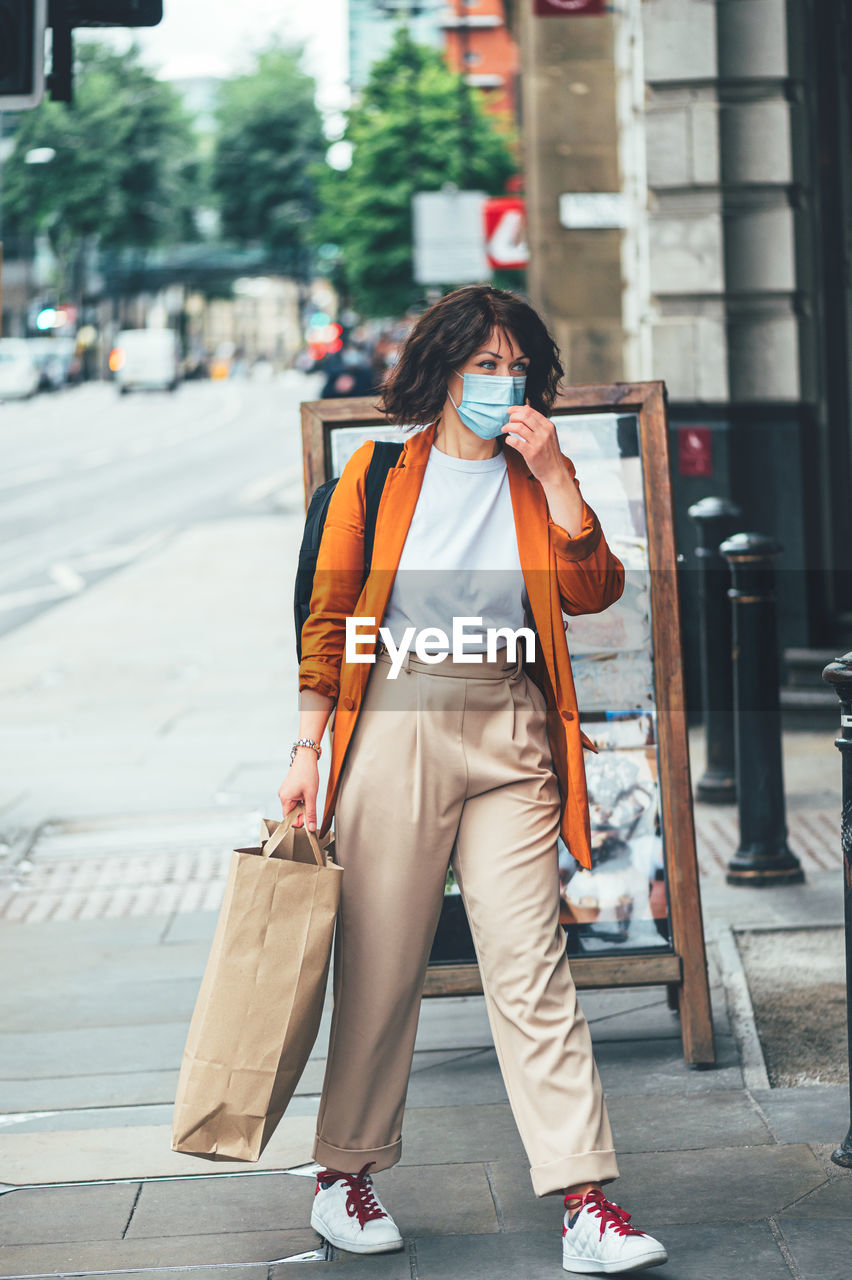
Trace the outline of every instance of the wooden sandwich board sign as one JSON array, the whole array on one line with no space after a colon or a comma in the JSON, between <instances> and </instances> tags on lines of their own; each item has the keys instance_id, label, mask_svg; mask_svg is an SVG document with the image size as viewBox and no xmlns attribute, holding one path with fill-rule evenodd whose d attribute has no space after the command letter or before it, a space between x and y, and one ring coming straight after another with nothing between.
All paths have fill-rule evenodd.
<instances>
[{"instance_id":1,"label":"wooden sandwich board sign","mask_svg":"<svg viewBox=\"0 0 852 1280\"><path fill-rule=\"evenodd\" d=\"M572 458L584 497L598 514L609 545L626 567L623 598L604 613L564 619L583 729L599 749L585 756L592 828L593 870L581 869L560 840L560 909L574 981L579 989L665 985L671 1007L679 1009L685 1062L712 1066L715 1052L699 891L689 760L664 383L648 382L566 388L551 412L563 451ZM346 461L365 439L403 440L405 432L387 424L371 397L310 402L301 406L306 505L316 486L341 473ZM458 892L450 874L441 921L426 980L426 996L478 994L482 987Z\"/></svg>"}]
</instances>

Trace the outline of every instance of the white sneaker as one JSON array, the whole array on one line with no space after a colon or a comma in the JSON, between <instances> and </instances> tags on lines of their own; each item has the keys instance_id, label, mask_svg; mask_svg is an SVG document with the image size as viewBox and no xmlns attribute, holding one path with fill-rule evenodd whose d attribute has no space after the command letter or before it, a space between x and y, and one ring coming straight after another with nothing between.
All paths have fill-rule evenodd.
<instances>
[{"instance_id":1,"label":"white sneaker","mask_svg":"<svg viewBox=\"0 0 852 1280\"><path fill-rule=\"evenodd\" d=\"M311 1226L333 1246L353 1253L366 1254L391 1252L403 1248L403 1241L396 1225L375 1194L371 1177L366 1171L370 1166L369 1162L356 1174L350 1175L332 1170L323 1170L317 1173L316 1192L311 1214Z\"/></svg>"},{"instance_id":2,"label":"white sneaker","mask_svg":"<svg viewBox=\"0 0 852 1280\"><path fill-rule=\"evenodd\" d=\"M608 1201L599 1188L585 1194L578 1205L574 1200L570 1211L566 1210L563 1226L563 1270L578 1274L621 1274L659 1265L668 1261L667 1252L659 1241L629 1225L631 1216L615 1204Z\"/></svg>"}]
</instances>

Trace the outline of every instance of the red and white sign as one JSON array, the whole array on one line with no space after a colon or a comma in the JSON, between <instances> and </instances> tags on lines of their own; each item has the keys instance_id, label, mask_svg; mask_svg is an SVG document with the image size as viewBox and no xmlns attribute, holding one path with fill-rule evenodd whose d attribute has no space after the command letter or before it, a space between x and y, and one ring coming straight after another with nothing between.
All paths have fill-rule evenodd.
<instances>
[{"instance_id":1,"label":"red and white sign","mask_svg":"<svg viewBox=\"0 0 852 1280\"><path fill-rule=\"evenodd\" d=\"M608 7L606 0L534 0L534 13L539 16L561 16L596 15L604 14Z\"/></svg>"},{"instance_id":2,"label":"red and white sign","mask_svg":"<svg viewBox=\"0 0 852 1280\"><path fill-rule=\"evenodd\" d=\"M484 203L485 237L485 248L489 265L495 269L525 269L529 264L529 254L526 236L526 217L525 200L516 196L491 197Z\"/></svg>"}]
</instances>

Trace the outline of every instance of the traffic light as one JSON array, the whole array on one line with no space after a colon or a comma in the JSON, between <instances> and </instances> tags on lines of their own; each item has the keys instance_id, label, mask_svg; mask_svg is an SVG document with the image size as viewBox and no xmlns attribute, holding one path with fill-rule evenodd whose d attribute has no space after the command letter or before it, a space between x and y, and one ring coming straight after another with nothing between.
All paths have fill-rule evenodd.
<instances>
[{"instance_id":1,"label":"traffic light","mask_svg":"<svg viewBox=\"0 0 852 1280\"><path fill-rule=\"evenodd\" d=\"M163 15L163 0L0 0L0 110L16 110L36 106L43 97L45 84L44 61L45 31L47 26L52 28L52 71L47 83L53 99L70 102L72 87L72 32L75 27L148 27L158 25Z\"/></svg>"},{"instance_id":2,"label":"traffic light","mask_svg":"<svg viewBox=\"0 0 852 1280\"><path fill-rule=\"evenodd\" d=\"M16 110L37 106L44 94L44 51L47 14L47 0L0 0L0 110Z\"/></svg>"},{"instance_id":3,"label":"traffic light","mask_svg":"<svg viewBox=\"0 0 852 1280\"><path fill-rule=\"evenodd\" d=\"M73 48L72 33L75 27L148 27L158 25L163 15L163 0L49 0L49 24L53 30L53 62L48 84L52 99L71 103L72 97Z\"/></svg>"},{"instance_id":4,"label":"traffic light","mask_svg":"<svg viewBox=\"0 0 852 1280\"><path fill-rule=\"evenodd\" d=\"M114 27L143 27L159 25L163 15L163 0L67 0L62 6L66 12L68 22L71 27L109 26Z\"/></svg>"}]
</instances>

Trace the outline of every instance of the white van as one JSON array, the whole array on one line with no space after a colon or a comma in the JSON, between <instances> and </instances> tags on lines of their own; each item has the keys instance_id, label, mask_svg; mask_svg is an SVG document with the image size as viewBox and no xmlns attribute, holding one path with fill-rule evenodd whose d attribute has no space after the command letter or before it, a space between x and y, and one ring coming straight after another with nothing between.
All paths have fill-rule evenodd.
<instances>
[{"instance_id":1,"label":"white van","mask_svg":"<svg viewBox=\"0 0 852 1280\"><path fill-rule=\"evenodd\" d=\"M136 389L151 389L176 390L180 375L180 360L177 335L172 329L139 329L119 331L109 358L109 365L121 395Z\"/></svg>"},{"instance_id":2,"label":"white van","mask_svg":"<svg viewBox=\"0 0 852 1280\"><path fill-rule=\"evenodd\" d=\"M15 338L2 338L0 342L0 400L25 399L35 394L39 387L40 377L34 354L27 340Z\"/></svg>"}]
</instances>

